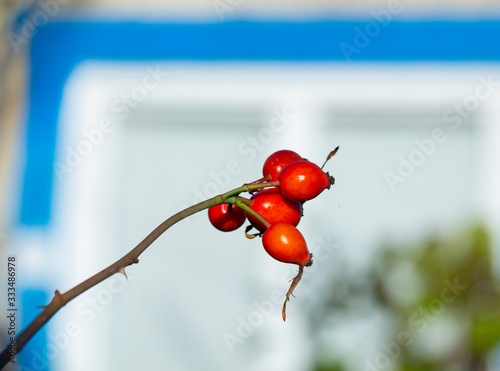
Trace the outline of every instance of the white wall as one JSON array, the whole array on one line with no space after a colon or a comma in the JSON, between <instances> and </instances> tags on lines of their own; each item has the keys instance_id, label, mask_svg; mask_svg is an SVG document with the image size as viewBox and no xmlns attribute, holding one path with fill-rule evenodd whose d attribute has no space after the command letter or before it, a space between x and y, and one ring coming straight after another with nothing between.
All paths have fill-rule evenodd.
<instances>
[{"instance_id":1,"label":"white wall","mask_svg":"<svg viewBox=\"0 0 500 371\"><path fill-rule=\"evenodd\" d=\"M302 63L146 63L124 64L85 62L74 71L64 92L56 161L72 168L55 179L54 223L48 240L56 255L64 253L65 261L55 266L48 256L32 264L36 272L51 270L43 277L61 290L68 289L125 254L165 218L198 200L198 192L208 197L260 177L263 160L276 149L289 148L320 164L329 151L339 145L341 149L326 167L338 181L331 189L305 205L305 216L299 226L314 253L320 257L307 273L288 306L287 324L281 323L281 302L259 316L259 303L267 303L278 290L284 292L297 269L272 260L264 251L259 240L246 240L242 230L226 234L213 230L204 211L170 229L141 256L139 264L128 268L129 281L115 276L71 302L48 326L49 337L56 338L71 321L79 330L56 359L62 370L134 370L140 368L185 369L304 370L311 355L304 312L321 294L321 285L329 276L366 267L381 238L407 239L438 229L444 231L480 217L493 226L498 220L500 179L496 170L499 109L497 88L480 88L491 73L496 82L500 71L489 65L404 64L350 65ZM228 333L238 336L242 319L257 321L249 336L229 348L224 338ZM352 330L343 335L345 352L360 352L358 339L366 338L366 332ZM406 175L397 173L402 160L422 162ZM469 105L462 125L453 128L459 117L453 110L457 104ZM279 126L272 120L285 110L292 118ZM148 69L170 73L155 84ZM405 180L390 187L386 178L389 171ZM417 141L427 143L429 154L419 158ZM71 151L88 150L79 163L69 155ZM103 119L110 119L104 131L95 132ZM92 129L94 145L85 144ZM431 144L433 132L440 142ZM228 167L237 170L225 177ZM128 98L130 110L124 110Z\"/></svg>"}]
</instances>

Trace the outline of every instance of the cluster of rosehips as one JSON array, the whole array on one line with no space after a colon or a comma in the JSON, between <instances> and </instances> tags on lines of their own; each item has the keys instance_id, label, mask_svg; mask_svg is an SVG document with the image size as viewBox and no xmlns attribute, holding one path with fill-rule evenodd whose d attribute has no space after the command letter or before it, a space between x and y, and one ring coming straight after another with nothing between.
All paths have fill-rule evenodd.
<instances>
[{"instance_id":1,"label":"cluster of rosehips","mask_svg":"<svg viewBox=\"0 0 500 371\"><path fill-rule=\"evenodd\" d=\"M285 299L282 313L284 321L287 301L301 278L304 266L310 266L312 262L312 255L308 250L304 237L296 227L301 220L303 203L314 198L334 183L334 178L322 170L318 165L303 158L295 152L288 150L281 150L274 153L267 158L263 167L263 177L250 185L255 186L248 190L252 195L250 200L239 196L231 203L224 203L208 208L208 216L213 226L222 231L232 231L242 226L247 218L250 223L246 230L245 235L250 238L261 235L263 245L266 252L278 261L299 265L299 273L293 280ZM337 152L338 147L328 155L326 162ZM247 233L254 227L259 233L252 235Z\"/></svg>"}]
</instances>

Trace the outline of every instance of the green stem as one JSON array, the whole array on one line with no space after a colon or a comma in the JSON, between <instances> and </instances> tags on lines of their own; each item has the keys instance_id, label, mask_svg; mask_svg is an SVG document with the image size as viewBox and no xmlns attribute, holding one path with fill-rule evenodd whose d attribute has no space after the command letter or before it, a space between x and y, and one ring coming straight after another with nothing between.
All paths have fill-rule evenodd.
<instances>
[{"instance_id":1,"label":"green stem","mask_svg":"<svg viewBox=\"0 0 500 371\"><path fill-rule=\"evenodd\" d=\"M53 298L49 304L43 307L42 312L19 334L15 340L15 347L14 354L18 353L24 348L27 343L61 308L73 299L104 280L117 273L125 273L125 267L139 262L138 257L161 235L169 228L173 225L191 215L208 208L228 201L228 199L241 193L268 187L279 186L279 182L266 182L258 184L246 184L220 195L218 195L187 208L175 214L167 219L156 228L143 240L134 248L120 259L106 268L64 293L61 294L57 289ZM0 369L4 367L14 355L9 350L8 345L0 355ZM240 198L234 197L235 204L246 205Z\"/></svg>"},{"instance_id":2,"label":"green stem","mask_svg":"<svg viewBox=\"0 0 500 371\"><path fill-rule=\"evenodd\" d=\"M266 229L270 227L271 225L262 215L258 213L254 210L250 208L251 204L250 206L246 201L248 201L248 200L241 197L237 197L236 199L235 197L235 205L249 213L258 219L266 228Z\"/></svg>"},{"instance_id":3,"label":"green stem","mask_svg":"<svg viewBox=\"0 0 500 371\"><path fill-rule=\"evenodd\" d=\"M268 187L275 187L279 186L279 181L271 181L273 182L255 183L249 183L245 184L242 186L233 190L227 192L221 195L224 199L226 199L232 196L238 195L239 193L253 191L251 190L256 190Z\"/></svg>"}]
</instances>

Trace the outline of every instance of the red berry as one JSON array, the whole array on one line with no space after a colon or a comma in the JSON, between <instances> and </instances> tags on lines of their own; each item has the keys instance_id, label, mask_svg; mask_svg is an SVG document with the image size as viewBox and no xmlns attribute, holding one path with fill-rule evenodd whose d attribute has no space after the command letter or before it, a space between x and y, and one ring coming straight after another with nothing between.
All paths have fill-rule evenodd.
<instances>
[{"instance_id":1,"label":"red berry","mask_svg":"<svg viewBox=\"0 0 500 371\"><path fill-rule=\"evenodd\" d=\"M270 155L266 160L263 167L263 176L265 177L269 175L272 181L277 180L280 172L283 168L292 163L298 161L303 160L301 156L294 152L290 150L280 150Z\"/></svg>"},{"instance_id":2,"label":"red berry","mask_svg":"<svg viewBox=\"0 0 500 371\"><path fill-rule=\"evenodd\" d=\"M279 175L278 179L280 183L280 189L282 194L289 199L302 202L315 198L325 189L329 189L334 180L329 174L324 172L318 165L308 161L299 161L286 166Z\"/></svg>"},{"instance_id":3,"label":"red berry","mask_svg":"<svg viewBox=\"0 0 500 371\"><path fill-rule=\"evenodd\" d=\"M262 238L263 246L267 253L277 260L286 263L296 264L300 266L308 266L312 264L311 260L312 256L308 251L305 239L297 228L290 224L279 222L271 225L264 233Z\"/></svg>"},{"instance_id":4,"label":"red berry","mask_svg":"<svg viewBox=\"0 0 500 371\"><path fill-rule=\"evenodd\" d=\"M208 209L208 213L209 219L213 226L219 230L227 232L235 230L241 226L245 221L246 215L245 211L231 204L220 204L211 207Z\"/></svg>"},{"instance_id":5,"label":"red berry","mask_svg":"<svg viewBox=\"0 0 500 371\"><path fill-rule=\"evenodd\" d=\"M278 188L269 188L261 191L253 195L251 199L253 202L250 208L259 214L270 223L285 222L297 227L302 215L302 206L300 202L290 200L284 197ZM266 226L255 217L249 213L247 213L247 219L255 228L261 232L266 231Z\"/></svg>"}]
</instances>

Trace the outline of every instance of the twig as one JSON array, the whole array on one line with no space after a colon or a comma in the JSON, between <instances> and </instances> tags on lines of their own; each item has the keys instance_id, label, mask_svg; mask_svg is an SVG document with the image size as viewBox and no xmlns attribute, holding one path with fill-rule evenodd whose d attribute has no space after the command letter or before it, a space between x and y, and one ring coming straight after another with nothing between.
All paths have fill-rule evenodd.
<instances>
[{"instance_id":1,"label":"twig","mask_svg":"<svg viewBox=\"0 0 500 371\"><path fill-rule=\"evenodd\" d=\"M19 353L33 336L66 304L92 287L103 281L116 273L124 273L125 267L139 262L139 256L161 235L169 228L173 225L191 215L215 205L227 202L233 202L237 199L232 197L240 193L268 187L276 186L280 182L264 182L266 183L247 184L220 195L218 195L187 208L175 214L167 219L151 232L149 235L127 254L117 261L101 271L66 292L61 294L57 289L54 296L49 304L43 307L42 311L18 336L15 341L15 354ZM7 365L12 356L8 346L7 346L0 355L0 369Z\"/></svg>"}]
</instances>

